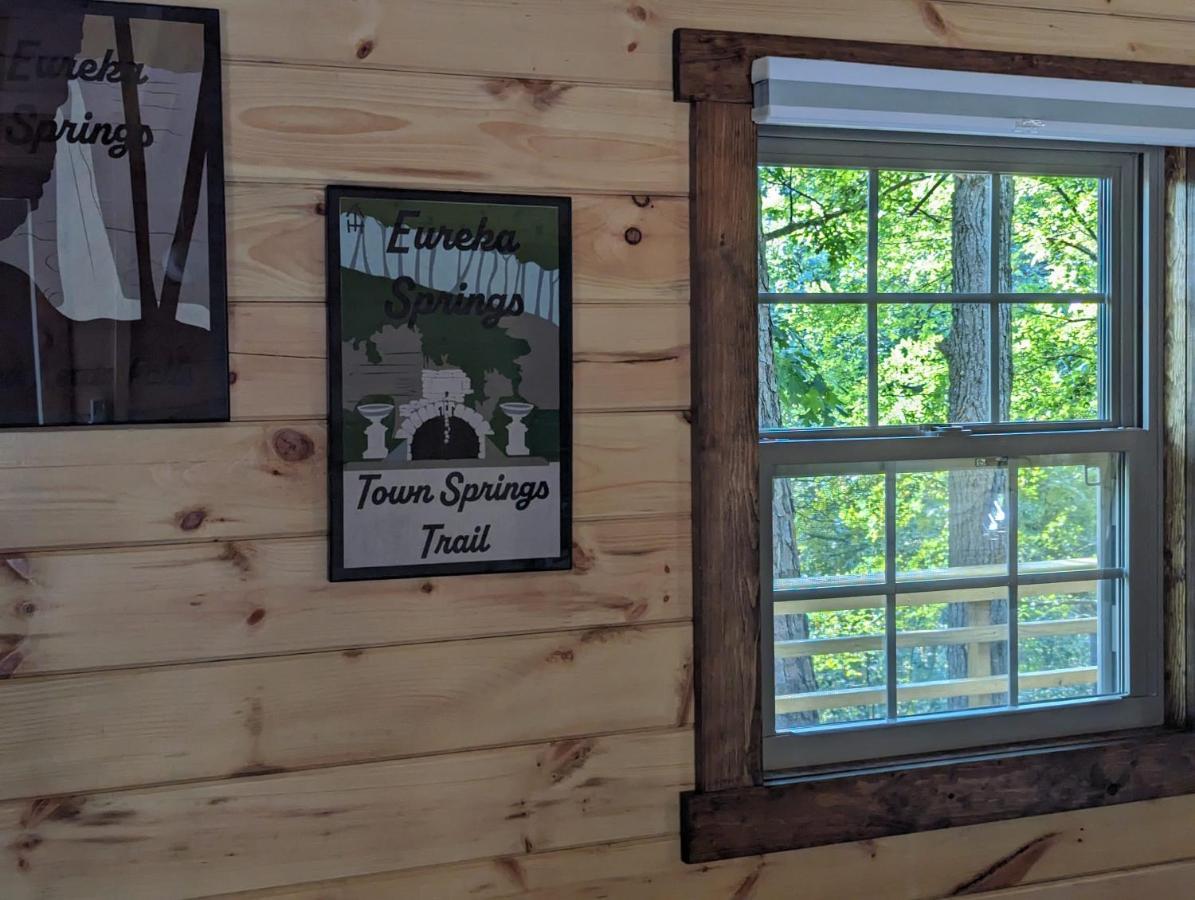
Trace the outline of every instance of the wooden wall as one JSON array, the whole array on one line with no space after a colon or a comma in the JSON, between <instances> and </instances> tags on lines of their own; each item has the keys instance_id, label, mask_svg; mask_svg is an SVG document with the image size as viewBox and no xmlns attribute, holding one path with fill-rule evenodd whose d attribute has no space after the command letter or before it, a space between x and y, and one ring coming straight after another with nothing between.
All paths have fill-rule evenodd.
<instances>
[{"instance_id":1,"label":"wooden wall","mask_svg":"<svg viewBox=\"0 0 1195 900\"><path fill-rule=\"evenodd\" d=\"M1022 898L1188 896L1195 871L1194 797L686 868L678 861L676 796L692 780L688 405L687 110L670 99L670 33L677 25L1192 63L1195 5L1178 0L207 0L224 12L235 421L217 426L0 434L0 897L136 900L222 895L297 899L509 897L728 900L771 898L925 898L996 891ZM321 185L336 181L412 187L567 193L576 201L577 568L571 573L340 585L325 583Z\"/></svg>"}]
</instances>

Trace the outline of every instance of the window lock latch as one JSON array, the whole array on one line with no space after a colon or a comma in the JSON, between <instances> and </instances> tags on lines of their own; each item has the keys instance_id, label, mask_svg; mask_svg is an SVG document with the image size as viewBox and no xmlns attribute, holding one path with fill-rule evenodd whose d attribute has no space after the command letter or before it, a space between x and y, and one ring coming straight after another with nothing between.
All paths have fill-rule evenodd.
<instances>
[{"instance_id":1,"label":"window lock latch","mask_svg":"<svg viewBox=\"0 0 1195 900\"><path fill-rule=\"evenodd\" d=\"M937 437L948 435L970 436L974 433L971 428L961 425L922 425L919 429L922 435Z\"/></svg>"}]
</instances>

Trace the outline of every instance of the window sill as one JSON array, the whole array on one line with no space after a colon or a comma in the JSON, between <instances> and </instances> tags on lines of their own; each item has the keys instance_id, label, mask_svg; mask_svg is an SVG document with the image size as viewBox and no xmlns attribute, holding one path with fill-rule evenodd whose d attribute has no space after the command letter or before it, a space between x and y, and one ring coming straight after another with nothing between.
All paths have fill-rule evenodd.
<instances>
[{"instance_id":1,"label":"window sill","mask_svg":"<svg viewBox=\"0 0 1195 900\"><path fill-rule=\"evenodd\" d=\"M884 769L808 775L775 784L710 792L686 792L681 797L682 857L688 864L848 842L1195 793L1195 733L1157 731L1042 747L1025 748L961 760L918 762Z\"/></svg>"}]
</instances>

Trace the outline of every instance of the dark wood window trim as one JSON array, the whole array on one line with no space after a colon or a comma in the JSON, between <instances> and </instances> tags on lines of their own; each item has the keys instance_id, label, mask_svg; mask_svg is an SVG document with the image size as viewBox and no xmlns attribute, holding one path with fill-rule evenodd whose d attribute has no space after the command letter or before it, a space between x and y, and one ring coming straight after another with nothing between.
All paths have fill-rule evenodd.
<instances>
[{"instance_id":1,"label":"dark wood window trim","mask_svg":"<svg viewBox=\"0 0 1195 900\"><path fill-rule=\"evenodd\" d=\"M1166 695L1166 728L900 763L891 760L766 784L761 757L757 419L756 128L751 118L750 64L763 56L819 58L997 73L1195 86L1195 67L681 29L674 34L675 98L690 105L694 580L696 727L696 789L681 796L682 856L692 863L1184 794L1195 793L1195 670L1194 629L1184 581L1191 561L1189 497L1195 497L1188 441L1195 433L1191 380L1195 366L1190 330L1195 326L1195 150L1167 150L1164 395Z\"/></svg>"}]
</instances>

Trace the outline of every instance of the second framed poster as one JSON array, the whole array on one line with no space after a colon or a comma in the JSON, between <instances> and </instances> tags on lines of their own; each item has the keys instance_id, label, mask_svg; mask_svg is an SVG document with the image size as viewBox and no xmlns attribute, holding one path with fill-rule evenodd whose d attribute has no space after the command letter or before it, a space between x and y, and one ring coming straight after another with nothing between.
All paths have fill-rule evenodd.
<instances>
[{"instance_id":1,"label":"second framed poster","mask_svg":"<svg viewBox=\"0 0 1195 900\"><path fill-rule=\"evenodd\" d=\"M571 207L568 199L331 187L327 195L330 450L329 455L330 531L329 577L332 581L570 568L571 564Z\"/></svg>"}]
</instances>

